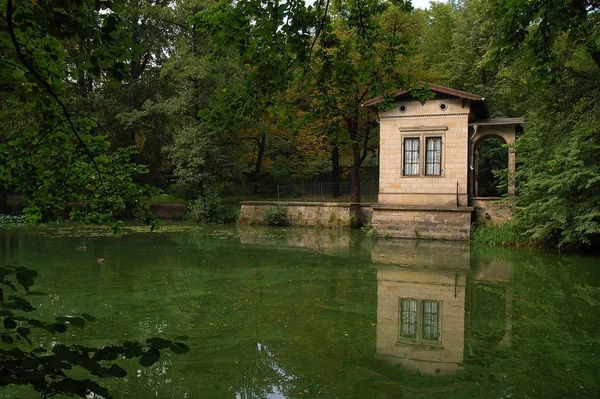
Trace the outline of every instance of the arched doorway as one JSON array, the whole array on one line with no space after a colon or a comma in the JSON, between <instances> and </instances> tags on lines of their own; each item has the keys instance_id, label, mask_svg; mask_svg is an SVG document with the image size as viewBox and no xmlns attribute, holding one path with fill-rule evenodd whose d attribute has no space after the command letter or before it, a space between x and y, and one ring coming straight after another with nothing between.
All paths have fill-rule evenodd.
<instances>
[{"instance_id":1,"label":"arched doorway","mask_svg":"<svg viewBox=\"0 0 600 399\"><path fill-rule=\"evenodd\" d=\"M508 179L509 153L507 143L500 135L489 134L484 136L475 144L474 159L474 197L500 197L505 196L508 192Z\"/></svg>"}]
</instances>

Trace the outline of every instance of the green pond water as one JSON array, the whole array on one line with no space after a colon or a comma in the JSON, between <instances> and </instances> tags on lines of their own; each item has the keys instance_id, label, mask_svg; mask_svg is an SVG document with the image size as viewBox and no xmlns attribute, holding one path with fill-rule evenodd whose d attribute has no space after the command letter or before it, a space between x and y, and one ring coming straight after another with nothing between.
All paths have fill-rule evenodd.
<instances>
[{"instance_id":1,"label":"green pond water","mask_svg":"<svg viewBox=\"0 0 600 399\"><path fill-rule=\"evenodd\" d=\"M126 378L100 380L116 398L552 398L600 397L600 258L537 251L489 248L460 243L388 240L372 241L360 231L219 227L174 227L155 233L136 232L117 237L105 236L95 229L57 228L0 228L0 265L26 266L39 272L34 289L48 295L29 297L40 319L51 321L54 317L87 313L98 319L81 329L71 327L63 334L33 340L48 345L59 342L98 346L158 336L183 342L191 348L187 354L167 356L148 369L131 360L118 361L129 372ZM35 391L22 387L0 388L0 398L37 398Z\"/></svg>"}]
</instances>

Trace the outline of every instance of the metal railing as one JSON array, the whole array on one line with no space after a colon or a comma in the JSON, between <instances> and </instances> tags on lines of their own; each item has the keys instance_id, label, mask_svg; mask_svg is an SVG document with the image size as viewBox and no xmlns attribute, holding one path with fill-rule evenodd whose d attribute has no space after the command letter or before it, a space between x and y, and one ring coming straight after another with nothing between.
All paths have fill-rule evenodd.
<instances>
[{"instance_id":1,"label":"metal railing","mask_svg":"<svg viewBox=\"0 0 600 399\"><path fill-rule=\"evenodd\" d=\"M277 184L277 193L267 200L287 201L314 202L333 201L338 202L350 202L352 195L352 182L342 182L335 184L328 182L303 182L296 184ZM367 181L361 182L361 202L376 202L378 191L378 181Z\"/></svg>"}]
</instances>

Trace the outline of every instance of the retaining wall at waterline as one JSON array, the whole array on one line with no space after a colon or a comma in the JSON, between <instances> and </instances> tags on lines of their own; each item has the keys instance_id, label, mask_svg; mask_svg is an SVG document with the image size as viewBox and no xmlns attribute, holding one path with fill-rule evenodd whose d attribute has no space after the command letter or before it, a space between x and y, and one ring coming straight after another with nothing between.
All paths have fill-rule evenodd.
<instances>
[{"instance_id":1,"label":"retaining wall at waterline","mask_svg":"<svg viewBox=\"0 0 600 399\"><path fill-rule=\"evenodd\" d=\"M346 228L368 224L372 225L381 235L398 238L412 238L454 240L469 240L471 221L473 217L478 217L484 222L489 222L489 213L493 214L494 221L510 219L510 214L506 210L493 202L486 202L485 213L475 212L476 207L439 207L386 205L357 203L313 202L241 201L239 223L243 225L269 225L265 215L267 208L276 206L286 208L286 216L285 225L292 226L323 227L330 228Z\"/></svg>"},{"instance_id":2,"label":"retaining wall at waterline","mask_svg":"<svg viewBox=\"0 0 600 399\"><path fill-rule=\"evenodd\" d=\"M372 213L371 204L342 203L330 202L288 202L266 201L245 201L240 203L241 207L240 210L239 223L243 225L266 225L268 223L265 217L265 211L267 207L280 206L286 209L286 225L291 226L303 226L318 227L341 228L349 227L363 223L364 224L369 223Z\"/></svg>"}]
</instances>

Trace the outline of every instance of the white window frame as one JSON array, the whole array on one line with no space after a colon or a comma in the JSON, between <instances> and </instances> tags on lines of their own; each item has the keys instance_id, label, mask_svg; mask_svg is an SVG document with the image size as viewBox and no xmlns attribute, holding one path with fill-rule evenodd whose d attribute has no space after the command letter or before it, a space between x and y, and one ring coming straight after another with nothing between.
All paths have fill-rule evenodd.
<instances>
[{"instance_id":1,"label":"white window frame","mask_svg":"<svg viewBox=\"0 0 600 399\"><path fill-rule=\"evenodd\" d=\"M441 178L445 177L446 144L445 146L446 138L445 131L425 131L418 134L411 133L401 134L401 173L402 177L411 178ZM441 151L440 174L426 174L426 159L427 149L426 147L428 138L441 138ZM419 174L405 174L405 139L410 139L415 138L419 139Z\"/></svg>"}]
</instances>

